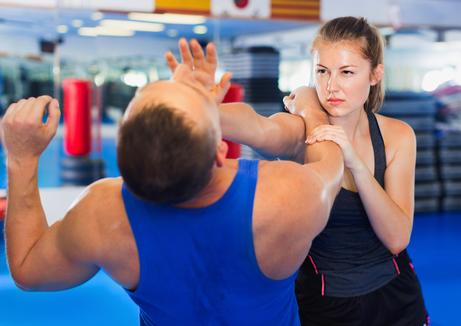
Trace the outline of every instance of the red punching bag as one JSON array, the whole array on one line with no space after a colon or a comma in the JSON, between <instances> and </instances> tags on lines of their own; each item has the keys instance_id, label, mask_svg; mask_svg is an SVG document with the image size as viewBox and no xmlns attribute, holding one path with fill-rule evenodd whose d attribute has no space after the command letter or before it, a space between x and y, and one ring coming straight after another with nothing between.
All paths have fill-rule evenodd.
<instances>
[{"instance_id":1,"label":"red punching bag","mask_svg":"<svg viewBox=\"0 0 461 326\"><path fill-rule=\"evenodd\" d=\"M244 90L242 85L234 83L232 83L230 87L223 100L223 103L239 102L243 101L244 95ZM237 143L225 140L224 140L228 145L228 149L227 158L235 159L240 157L241 151L241 145Z\"/></svg>"},{"instance_id":2,"label":"red punching bag","mask_svg":"<svg viewBox=\"0 0 461 326\"><path fill-rule=\"evenodd\" d=\"M89 80L69 79L63 80L64 100L64 147L67 154L73 156L85 156L89 154L91 150L91 124L92 84Z\"/></svg>"},{"instance_id":3,"label":"red punching bag","mask_svg":"<svg viewBox=\"0 0 461 326\"><path fill-rule=\"evenodd\" d=\"M6 211L7 205L7 201L6 197L0 197L0 221L2 221L4 219Z\"/></svg>"}]
</instances>

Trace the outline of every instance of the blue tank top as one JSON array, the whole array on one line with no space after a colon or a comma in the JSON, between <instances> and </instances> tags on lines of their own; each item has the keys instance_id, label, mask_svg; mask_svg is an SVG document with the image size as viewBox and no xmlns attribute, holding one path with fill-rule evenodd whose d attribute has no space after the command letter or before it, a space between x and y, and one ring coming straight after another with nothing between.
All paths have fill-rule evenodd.
<instances>
[{"instance_id":1,"label":"blue tank top","mask_svg":"<svg viewBox=\"0 0 461 326\"><path fill-rule=\"evenodd\" d=\"M253 325L299 325L298 311L294 291L294 282L295 274L284 280L271 280L260 271L256 258L252 230L252 220L254 199L258 173L258 161L240 160L237 174L225 194L216 202L206 207L189 209L160 205L138 199L123 185L122 194L125 207L138 249L140 264L140 280L136 290L127 292L140 308L141 325Z\"/></svg>"},{"instance_id":2,"label":"blue tank top","mask_svg":"<svg viewBox=\"0 0 461 326\"><path fill-rule=\"evenodd\" d=\"M351 297L365 294L381 287L397 276L398 270L394 257L378 238L372 228L359 194L342 188L336 198L326 227L313 241L310 252L301 269L300 274L313 270L305 265L312 265L317 273L321 275L322 285L321 290L323 295L338 297ZM384 188L384 175L386 167L386 160L384 142L374 113L369 113L368 117L371 140L374 152L375 169L374 175L379 184ZM302 282L303 278L299 277L298 281Z\"/></svg>"}]
</instances>

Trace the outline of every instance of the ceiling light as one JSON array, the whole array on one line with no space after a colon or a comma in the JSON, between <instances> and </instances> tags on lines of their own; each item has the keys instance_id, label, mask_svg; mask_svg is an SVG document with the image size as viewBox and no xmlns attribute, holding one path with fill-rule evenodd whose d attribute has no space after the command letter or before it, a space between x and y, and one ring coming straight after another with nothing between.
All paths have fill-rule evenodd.
<instances>
[{"instance_id":1,"label":"ceiling light","mask_svg":"<svg viewBox=\"0 0 461 326\"><path fill-rule=\"evenodd\" d=\"M103 36L125 37L130 37L134 35L135 33L134 31L125 29L118 29L101 27L97 27L98 29L98 35Z\"/></svg>"},{"instance_id":2,"label":"ceiling light","mask_svg":"<svg viewBox=\"0 0 461 326\"><path fill-rule=\"evenodd\" d=\"M57 29L56 27L58 33L60 34L64 34L68 32L68 27L65 25L59 25L58 27L57 25Z\"/></svg>"},{"instance_id":3,"label":"ceiling light","mask_svg":"<svg viewBox=\"0 0 461 326\"><path fill-rule=\"evenodd\" d=\"M79 28L83 25L83 21L78 19L73 19L71 23L73 27L78 28Z\"/></svg>"},{"instance_id":4,"label":"ceiling light","mask_svg":"<svg viewBox=\"0 0 461 326\"><path fill-rule=\"evenodd\" d=\"M105 27L99 26L94 28L90 27L83 27L79 29L79 35L84 36L92 37L99 36L103 36L124 37L129 37L134 35L136 33L133 31L128 29L124 29L109 27Z\"/></svg>"},{"instance_id":5,"label":"ceiling light","mask_svg":"<svg viewBox=\"0 0 461 326\"><path fill-rule=\"evenodd\" d=\"M130 70L121 76L121 80L127 85L133 87L137 87L139 88L144 86L148 83L148 79L145 73L136 71Z\"/></svg>"},{"instance_id":6,"label":"ceiling light","mask_svg":"<svg viewBox=\"0 0 461 326\"><path fill-rule=\"evenodd\" d=\"M166 31L166 34L170 37L177 37L178 35L178 31L174 29L170 29Z\"/></svg>"},{"instance_id":7,"label":"ceiling light","mask_svg":"<svg viewBox=\"0 0 461 326\"><path fill-rule=\"evenodd\" d=\"M193 32L196 34L202 35L207 33L208 30L206 26L204 25L198 25L193 28Z\"/></svg>"},{"instance_id":8,"label":"ceiling light","mask_svg":"<svg viewBox=\"0 0 461 326\"><path fill-rule=\"evenodd\" d=\"M122 20L102 20L100 24L103 27L111 27L130 30L135 31L156 32L160 32L164 30L165 26L162 24L150 23L142 22L138 22Z\"/></svg>"},{"instance_id":9,"label":"ceiling light","mask_svg":"<svg viewBox=\"0 0 461 326\"><path fill-rule=\"evenodd\" d=\"M164 14L142 13L129 13L128 18L132 20L138 20L143 21L156 22L168 24L175 24L192 25L203 24L207 21L205 16L192 15L170 14Z\"/></svg>"},{"instance_id":10,"label":"ceiling light","mask_svg":"<svg viewBox=\"0 0 461 326\"><path fill-rule=\"evenodd\" d=\"M78 30L78 34L81 36L94 37L98 36L97 29L98 28L87 27L83 27Z\"/></svg>"},{"instance_id":11,"label":"ceiling light","mask_svg":"<svg viewBox=\"0 0 461 326\"><path fill-rule=\"evenodd\" d=\"M91 14L91 15L92 20L96 20L95 21L103 19L104 17L103 13L99 12L95 12Z\"/></svg>"}]
</instances>

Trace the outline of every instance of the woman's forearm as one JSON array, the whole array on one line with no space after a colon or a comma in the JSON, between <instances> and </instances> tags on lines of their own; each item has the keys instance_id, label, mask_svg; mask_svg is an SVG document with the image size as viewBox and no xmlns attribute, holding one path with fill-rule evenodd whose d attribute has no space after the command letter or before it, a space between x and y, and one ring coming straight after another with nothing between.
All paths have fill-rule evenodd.
<instances>
[{"instance_id":1,"label":"woman's forearm","mask_svg":"<svg viewBox=\"0 0 461 326\"><path fill-rule=\"evenodd\" d=\"M368 169L364 169L361 173L355 173L354 178L357 188L373 229L378 237L387 248L394 254L398 254L406 248L410 240L413 221L413 211L409 212L404 211L389 195L376 180L372 174Z\"/></svg>"}]
</instances>

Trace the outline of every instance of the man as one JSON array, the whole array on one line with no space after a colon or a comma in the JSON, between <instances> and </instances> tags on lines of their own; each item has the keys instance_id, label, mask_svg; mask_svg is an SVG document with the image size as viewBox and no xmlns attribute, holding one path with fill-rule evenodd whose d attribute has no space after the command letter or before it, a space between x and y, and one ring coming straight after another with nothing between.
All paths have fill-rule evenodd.
<instances>
[{"instance_id":1,"label":"man","mask_svg":"<svg viewBox=\"0 0 461 326\"><path fill-rule=\"evenodd\" d=\"M187 65L177 65L172 81L160 81L144 87L131 101L120 126L117 149L118 162L122 177L101 180L91 185L68 211L63 219L48 227L40 201L37 180L38 159L56 132L60 113L57 101L47 96L20 101L9 108L3 122L8 171L8 204L5 230L8 260L12 276L19 287L28 290L61 290L82 284L102 269L130 295L140 308L141 325L299 325L294 289L295 272L307 255L312 240L325 226L333 200L338 191L343 170L343 164L339 148L330 142L309 146L307 157L312 163L301 165L286 161L266 162L225 160L227 148L221 137L217 100L221 99L228 85L228 75L217 85L210 87L208 66L202 57L193 70ZM305 111L311 122L307 127L307 132L328 120L317 104ZM306 89L295 93L295 105L304 105ZM48 105L48 121L44 125L41 120Z\"/></svg>"}]
</instances>

